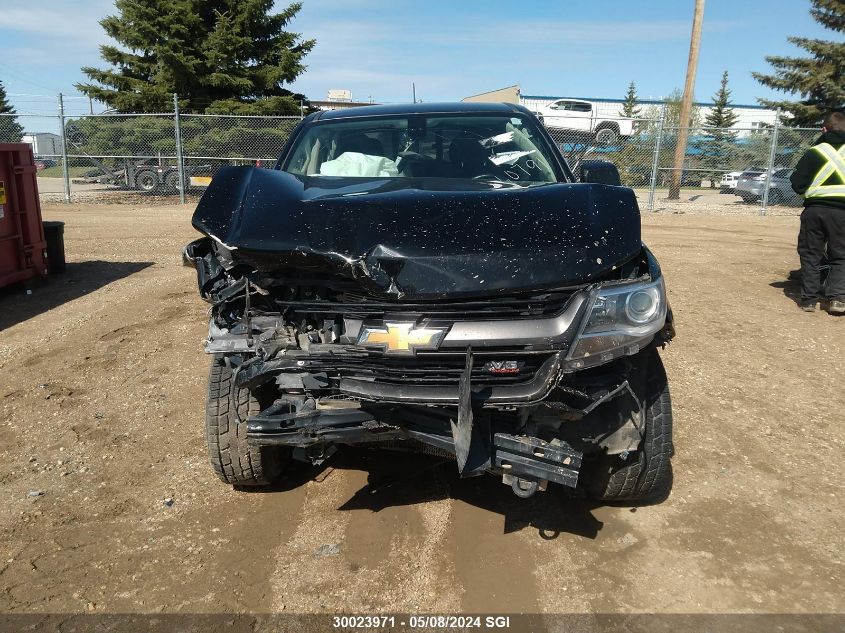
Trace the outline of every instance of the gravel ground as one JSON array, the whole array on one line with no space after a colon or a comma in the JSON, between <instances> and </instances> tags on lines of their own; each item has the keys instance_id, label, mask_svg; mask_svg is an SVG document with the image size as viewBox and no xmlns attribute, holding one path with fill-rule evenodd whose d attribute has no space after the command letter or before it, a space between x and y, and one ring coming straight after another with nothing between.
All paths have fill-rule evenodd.
<instances>
[{"instance_id":1,"label":"gravel ground","mask_svg":"<svg viewBox=\"0 0 845 633\"><path fill-rule=\"evenodd\" d=\"M180 248L195 235L188 223L193 208L145 204L45 206L45 219L66 221L67 272L36 285L31 296L10 288L0 296L0 613L415 612L598 613L842 613L843 441L845 318L799 312L793 300L797 289L786 277L796 266L797 218L722 215L696 211L703 203L685 201L644 215L644 237L662 263L679 336L662 354L670 380L676 423L675 486L667 502L649 507L603 506L568 498L558 489L521 501L491 477L458 481L453 466L430 458L343 450L324 468L265 492L238 492L216 480L206 460L202 426L208 359L201 351L207 308L197 297L194 272L181 266Z\"/></svg>"}]
</instances>

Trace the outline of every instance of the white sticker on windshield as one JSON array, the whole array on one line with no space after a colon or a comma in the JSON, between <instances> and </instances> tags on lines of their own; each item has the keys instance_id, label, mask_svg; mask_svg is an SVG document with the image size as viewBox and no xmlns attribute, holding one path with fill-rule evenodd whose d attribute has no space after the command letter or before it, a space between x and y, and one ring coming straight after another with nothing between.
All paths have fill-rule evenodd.
<instances>
[{"instance_id":1,"label":"white sticker on windshield","mask_svg":"<svg viewBox=\"0 0 845 633\"><path fill-rule=\"evenodd\" d=\"M505 164L511 165L521 158L536 152L536 150L529 150L527 151L516 151L506 152L489 157L489 160L498 166Z\"/></svg>"},{"instance_id":2,"label":"white sticker on windshield","mask_svg":"<svg viewBox=\"0 0 845 633\"><path fill-rule=\"evenodd\" d=\"M506 132L501 134L481 140L480 143L483 147L493 147L497 145L508 143L513 141L513 132Z\"/></svg>"}]
</instances>

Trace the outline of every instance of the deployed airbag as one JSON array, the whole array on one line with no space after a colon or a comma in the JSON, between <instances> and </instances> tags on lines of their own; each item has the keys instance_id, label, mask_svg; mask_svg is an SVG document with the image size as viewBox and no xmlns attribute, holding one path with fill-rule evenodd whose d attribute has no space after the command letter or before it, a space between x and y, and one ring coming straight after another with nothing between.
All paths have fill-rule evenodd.
<instances>
[{"instance_id":1,"label":"deployed airbag","mask_svg":"<svg viewBox=\"0 0 845 633\"><path fill-rule=\"evenodd\" d=\"M370 155L357 152L345 152L335 159L323 162L320 168L320 175L327 176L352 177L399 177L399 172L396 163L386 157Z\"/></svg>"}]
</instances>

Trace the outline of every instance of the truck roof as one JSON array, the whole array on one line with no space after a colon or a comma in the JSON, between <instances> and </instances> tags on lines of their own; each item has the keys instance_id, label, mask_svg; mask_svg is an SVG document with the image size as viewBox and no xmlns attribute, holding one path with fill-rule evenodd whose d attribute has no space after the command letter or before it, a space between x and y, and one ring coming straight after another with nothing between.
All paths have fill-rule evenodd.
<instances>
[{"instance_id":1,"label":"truck roof","mask_svg":"<svg viewBox=\"0 0 845 633\"><path fill-rule=\"evenodd\" d=\"M483 113L487 112L493 114L524 113L531 113L524 107L519 105L507 103L450 102L449 102L438 103L397 104L365 106L320 112L315 114L313 120L334 120L363 117L418 114L436 114Z\"/></svg>"}]
</instances>

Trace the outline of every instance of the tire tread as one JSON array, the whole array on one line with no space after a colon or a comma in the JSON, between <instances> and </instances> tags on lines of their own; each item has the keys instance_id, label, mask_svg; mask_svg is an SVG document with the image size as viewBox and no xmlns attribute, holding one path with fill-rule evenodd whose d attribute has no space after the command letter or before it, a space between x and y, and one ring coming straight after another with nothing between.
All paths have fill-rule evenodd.
<instances>
[{"instance_id":1,"label":"tire tread","mask_svg":"<svg viewBox=\"0 0 845 633\"><path fill-rule=\"evenodd\" d=\"M674 452L672 437L672 418L671 401L666 374L657 352L653 351L647 361L645 435L639 450L632 454L636 460L627 465L618 458L612 459L605 472L606 482L602 490L592 492L600 499L607 501L658 501L668 496L672 483L671 458Z\"/></svg>"},{"instance_id":2,"label":"tire tread","mask_svg":"<svg viewBox=\"0 0 845 633\"><path fill-rule=\"evenodd\" d=\"M234 384L234 374L219 357L215 357L210 368L206 414L206 429L208 452L213 470L223 482L235 485L269 485L280 472L280 460L266 447L251 446L247 440L246 418L260 411L260 405L256 397L247 389L238 389Z\"/></svg>"}]
</instances>

